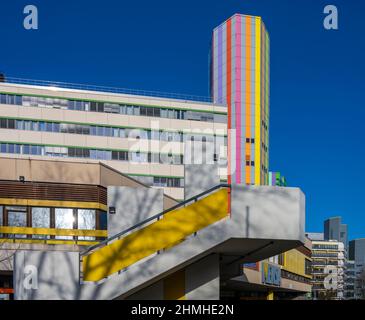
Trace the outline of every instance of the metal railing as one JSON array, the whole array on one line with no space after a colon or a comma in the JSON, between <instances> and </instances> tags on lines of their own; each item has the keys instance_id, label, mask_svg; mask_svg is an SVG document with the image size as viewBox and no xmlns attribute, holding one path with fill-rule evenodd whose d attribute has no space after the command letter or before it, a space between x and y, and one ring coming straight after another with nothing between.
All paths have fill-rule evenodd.
<instances>
[{"instance_id":1,"label":"metal railing","mask_svg":"<svg viewBox=\"0 0 365 320\"><path fill-rule=\"evenodd\" d=\"M193 197L181 202L174 206L170 208L165 210L158 214L146 219L127 229L106 239L98 244L90 247L84 251L80 253L80 262L82 257L89 254L89 253L109 244L114 241L119 239L128 233L137 229L141 227L154 220L158 220L167 213L185 206L188 204L193 203L197 201L201 198L211 193L216 190L223 188L229 188L232 186L229 184L220 184L207 190Z\"/></svg>"},{"instance_id":2,"label":"metal railing","mask_svg":"<svg viewBox=\"0 0 365 320\"><path fill-rule=\"evenodd\" d=\"M207 96L191 95L188 94L170 93L156 91L121 88L115 87L94 85L53 81L41 80L29 79L13 77L5 77L3 83L18 84L49 87L56 90L58 88L93 91L111 93L120 94L139 95L151 97L173 99L181 100L186 101L192 101L201 102L212 103L212 98Z\"/></svg>"}]
</instances>

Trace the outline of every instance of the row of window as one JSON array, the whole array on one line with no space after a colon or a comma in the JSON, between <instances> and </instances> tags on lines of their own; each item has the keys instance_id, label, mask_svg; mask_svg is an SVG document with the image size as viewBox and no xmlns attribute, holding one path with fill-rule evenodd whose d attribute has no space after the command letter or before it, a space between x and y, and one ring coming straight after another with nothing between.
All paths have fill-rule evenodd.
<instances>
[{"instance_id":1,"label":"row of window","mask_svg":"<svg viewBox=\"0 0 365 320\"><path fill-rule=\"evenodd\" d=\"M184 187L184 179L182 178L168 177L160 177L140 176L134 176L132 175L130 176L140 182L150 186L161 187L169 187L180 188Z\"/></svg>"},{"instance_id":2,"label":"row of window","mask_svg":"<svg viewBox=\"0 0 365 320\"><path fill-rule=\"evenodd\" d=\"M312 257L338 257L338 254L336 253L323 253L313 252L312 255Z\"/></svg>"},{"instance_id":3,"label":"row of window","mask_svg":"<svg viewBox=\"0 0 365 320\"><path fill-rule=\"evenodd\" d=\"M100 136L127 138L136 138L153 140L183 142L190 138L192 134L184 134L180 132L154 131L141 129L132 129L112 127L87 125L69 124L63 123L42 121L24 120L10 119L2 118L0 121L0 128L9 129L25 130L47 132L63 133L78 134ZM222 136L218 137L209 135L207 136L203 136L202 139L209 142L213 142L216 140L222 144L227 145L227 137Z\"/></svg>"},{"instance_id":4,"label":"row of window","mask_svg":"<svg viewBox=\"0 0 365 320\"><path fill-rule=\"evenodd\" d=\"M0 143L0 152L3 153L44 156L82 158L86 158L98 160L113 160L128 161L138 163L154 163L180 165L184 163L183 155L161 154L155 153L119 151L100 150L94 149L70 147L54 147L35 145L4 143Z\"/></svg>"},{"instance_id":5,"label":"row of window","mask_svg":"<svg viewBox=\"0 0 365 320\"><path fill-rule=\"evenodd\" d=\"M333 245L327 244L313 244L313 249L329 249L336 250L338 249L338 245L337 244Z\"/></svg>"},{"instance_id":6,"label":"row of window","mask_svg":"<svg viewBox=\"0 0 365 320\"><path fill-rule=\"evenodd\" d=\"M227 123L227 115L223 114L215 114L207 112L203 112L152 107L101 102L71 100L67 99L54 98L38 97L22 95L0 94L0 104L6 104L37 107L85 111L109 113L140 116L157 117L173 119L191 120L207 122Z\"/></svg>"},{"instance_id":7,"label":"row of window","mask_svg":"<svg viewBox=\"0 0 365 320\"><path fill-rule=\"evenodd\" d=\"M44 228L67 229L94 230L107 230L107 215L105 212L101 211L86 209L57 208L39 207L12 206L0 206L0 226L19 227ZM33 235L29 236L25 235L13 235L18 238L25 238L30 237L34 239L48 239L52 238L66 240L71 240L75 238L72 236L60 236L38 235ZM95 237L85 237L79 236L77 240L95 240Z\"/></svg>"}]
</instances>

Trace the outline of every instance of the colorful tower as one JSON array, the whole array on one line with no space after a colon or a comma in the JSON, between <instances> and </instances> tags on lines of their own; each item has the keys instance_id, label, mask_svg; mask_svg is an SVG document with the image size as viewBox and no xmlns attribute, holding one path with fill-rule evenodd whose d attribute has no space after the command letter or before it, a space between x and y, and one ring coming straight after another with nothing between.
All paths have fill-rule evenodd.
<instances>
[{"instance_id":1,"label":"colorful tower","mask_svg":"<svg viewBox=\"0 0 365 320\"><path fill-rule=\"evenodd\" d=\"M215 103L222 103L227 105L228 111L228 182L250 185L264 185L268 184L269 137L268 133L269 127L269 101L270 97L269 86L269 56L270 52L269 36L261 17L236 14L214 29L213 33L211 57L210 88L212 97Z\"/></svg>"}]
</instances>

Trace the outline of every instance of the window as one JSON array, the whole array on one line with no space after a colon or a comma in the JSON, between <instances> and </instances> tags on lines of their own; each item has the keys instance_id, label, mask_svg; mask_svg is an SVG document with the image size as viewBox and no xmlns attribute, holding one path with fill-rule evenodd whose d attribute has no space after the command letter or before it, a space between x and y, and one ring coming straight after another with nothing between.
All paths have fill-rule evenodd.
<instances>
[{"instance_id":1,"label":"window","mask_svg":"<svg viewBox=\"0 0 365 320\"><path fill-rule=\"evenodd\" d=\"M73 229L74 224L74 220L73 209L56 208L55 211L55 228L58 229ZM56 236L56 240L57 239L69 240L72 239L72 236Z\"/></svg>"},{"instance_id":2,"label":"window","mask_svg":"<svg viewBox=\"0 0 365 320\"><path fill-rule=\"evenodd\" d=\"M8 218L8 226L17 227L27 227L27 208L25 207L6 207ZM20 238L26 238L26 235L15 235L15 237Z\"/></svg>"},{"instance_id":3,"label":"window","mask_svg":"<svg viewBox=\"0 0 365 320\"><path fill-rule=\"evenodd\" d=\"M32 209L32 222L31 226L34 228L50 228L50 208L34 207ZM33 235L32 238L39 239L43 239L46 237L43 235ZM50 236L46 236L47 239Z\"/></svg>"},{"instance_id":4,"label":"window","mask_svg":"<svg viewBox=\"0 0 365 320\"><path fill-rule=\"evenodd\" d=\"M85 230L95 230L96 228L96 223L95 210L78 209L78 220L77 218L78 224L78 229ZM95 240L95 237L78 237L79 240Z\"/></svg>"}]
</instances>

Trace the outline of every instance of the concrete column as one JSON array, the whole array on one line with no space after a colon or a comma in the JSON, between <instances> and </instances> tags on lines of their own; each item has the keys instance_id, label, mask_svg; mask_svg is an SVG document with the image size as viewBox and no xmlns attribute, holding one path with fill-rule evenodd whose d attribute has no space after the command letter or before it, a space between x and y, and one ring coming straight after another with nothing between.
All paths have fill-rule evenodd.
<instances>
[{"instance_id":1,"label":"concrete column","mask_svg":"<svg viewBox=\"0 0 365 320\"><path fill-rule=\"evenodd\" d=\"M128 228L133 226L142 221L163 211L163 189L145 188L140 188L113 186L108 186L108 207L115 207L115 214L108 214L108 238Z\"/></svg>"}]
</instances>

